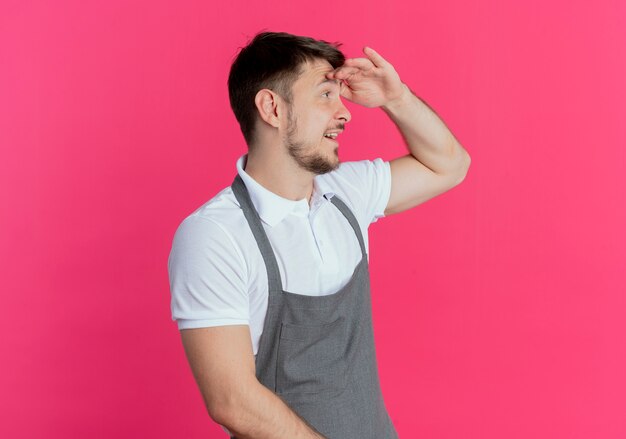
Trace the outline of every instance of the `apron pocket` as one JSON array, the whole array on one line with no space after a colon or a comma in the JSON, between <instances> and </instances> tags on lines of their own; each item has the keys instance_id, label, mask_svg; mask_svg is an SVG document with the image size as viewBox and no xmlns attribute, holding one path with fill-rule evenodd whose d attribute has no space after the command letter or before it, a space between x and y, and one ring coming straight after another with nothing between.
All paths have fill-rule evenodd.
<instances>
[{"instance_id":1,"label":"apron pocket","mask_svg":"<svg viewBox=\"0 0 626 439\"><path fill-rule=\"evenodd\" d=\"M283 322L281 326L277 358L276 385L276 393L289 396L319 394L330 396L341 393L346 386L347 382L346 378L347 368L346 324L345 319L340 317L330 323L319 325L299 325Z\"/></svg>"}]
</instances>

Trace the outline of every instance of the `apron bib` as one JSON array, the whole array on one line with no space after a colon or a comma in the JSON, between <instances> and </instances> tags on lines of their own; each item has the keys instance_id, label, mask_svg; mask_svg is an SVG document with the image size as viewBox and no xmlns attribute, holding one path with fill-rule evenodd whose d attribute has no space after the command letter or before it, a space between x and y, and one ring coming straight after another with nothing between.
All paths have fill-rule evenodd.
<instances>
[{"instance_id":1,"label":"apron bib","mask_svg":"<svg viewBox=\"0 0 626 439\"><path fill-rule=\"evenodd\" d=\"M283 290L280 274L275 256L258 214L253 205L246 187L238 174L231 186L256 240L266 266L269 286L268 308L256 358L256 375L258 380L277 395L294 411L328 439L398 439L397 433L385 407L380 387L376 358L372 320L368 263L364 241L356 218L347 206L336 195L331 198L332 204L341 211L353 229L361 249L362 257L347 284L333 294L320 296L303 295Z\"/></svg>"}]
</instances>

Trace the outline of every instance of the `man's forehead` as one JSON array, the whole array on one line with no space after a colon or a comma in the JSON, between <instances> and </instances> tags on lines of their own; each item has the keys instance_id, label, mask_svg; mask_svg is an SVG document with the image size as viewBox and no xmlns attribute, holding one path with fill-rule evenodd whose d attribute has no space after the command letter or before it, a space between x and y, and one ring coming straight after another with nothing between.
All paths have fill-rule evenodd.
<instances>
[{"instance_id":1,"label":"man's forehead","mask_svg":"<svg viewBox=\"0 0 626 439\"><path fill-rule=\"evenodd\" d=\"M326 78L326 75L335 70L332 66L328 61L324 60L317 60L314 62L307 62L307 67L305 70L305 75L308 81L306 82L312 83L315 87L325 83L334 83L341 86L341 81L337 79L330 79Z\"/></svg>"}]
</instances>

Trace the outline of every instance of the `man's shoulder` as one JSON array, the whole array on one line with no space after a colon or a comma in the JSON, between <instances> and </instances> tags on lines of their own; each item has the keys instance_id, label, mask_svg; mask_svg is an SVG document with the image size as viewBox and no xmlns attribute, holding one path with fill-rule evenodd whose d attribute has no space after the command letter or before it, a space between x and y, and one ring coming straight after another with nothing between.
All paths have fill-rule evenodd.
<instances>
[{"instance_id":1,"label":"man's shoulder","mask_svg":"<svg viewBox=\"0 0 626 439\"><path fill-rule=\"evenodd\" d=\"M183 219L178 228L177 234L186 233L200 229L204 230L207 234L213 231L217 233L224 233L237 236L236 230L239 222L245 218L230 185L224 188L207 201L198 207Z\"/></svg>"},{"instance_id":2,"label":"man's shoulder","mask_svg":"<svg viewBox=\"0 0 626 439\"><path fill-rule=\"evenodd\" d=\"M227 186L221 190L211 198L193 211L188 217L198 217L216 219L223 215L231 215L241 209L240 208L231 186Z\"/></svg>"},{"instance_id":3,"label":"man's shoulder","mask_svg":"<svg viewBox=\"0 0 626 439\"><path fill-rule=\"evenodd\" d=\"M342 162L334 171L317 176L318 182L322 191L327 192L331 192L348 198L359 194L366 197L368 196L367 191L371 190L373 186L384 172L388 170L389 163L381 158L377 158L373 160L368 159L364 160Z\"/></svg>"},{"instance_id":4,"label":"man's shoulder","mask_svg":"<svg viewBox=\"0 0 626 439\"><path fill-rule=\"evenodd\" d=\"M390 164L381 158L377 158L372 160L366 159L362 160L341 162L339 166L334 170L326 174L323 174L318 176L321 180L331 182L339 186L341 186L352 183L354 186L355 180L371 179L376 171L381 169Z\"/></svg>"},{"instance_id":5,"label":"man's shoulder","mask_svg":"<svg viewBox=\"0 0 626 439\"><path fill-rule=\"evenodd\" d=\"M366 227L372 222L383 216L384 209L389 199L391 181L390 164L381 158L371 160L347 161L341 163L337 169L331 172L317 176L317 180L321 193L331 192L345 202L357 217L360 222Z\"/></svg>"}]
</instances>

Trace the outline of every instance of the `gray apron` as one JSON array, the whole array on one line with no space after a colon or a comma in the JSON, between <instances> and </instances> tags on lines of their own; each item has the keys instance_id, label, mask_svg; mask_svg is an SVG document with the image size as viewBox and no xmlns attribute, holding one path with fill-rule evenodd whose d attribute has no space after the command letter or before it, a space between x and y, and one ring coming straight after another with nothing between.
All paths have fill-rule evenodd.
<instances>
[{"instance_id":1,"label":"gray apron","mask_svg":"<svg viewBox=\"0 0 626 439\"><path fill-rule=\"evenodd\" d=\"M347 284L333 294L320 296L303 295L283 290L280 274L275 256L258 214L253 205L246 187L238 174L232 185L232 189L242 209L259 247L266 266L269 284L268 308L256 358L256 378L277 395L312 427L329 439L394 439L398 436L384 404L379 382L372 322L368 261L364 241L357 221L350 209L335 195L330 200L342 213L354 231L362 252L362 257Z\"/></svg>"}]
</instances>

